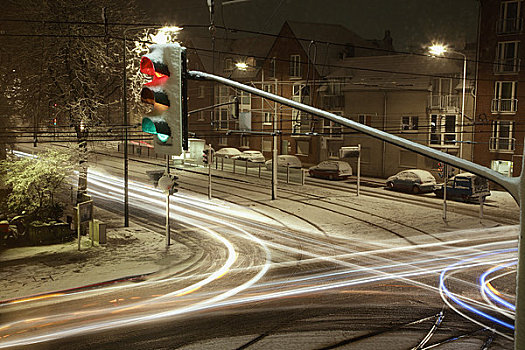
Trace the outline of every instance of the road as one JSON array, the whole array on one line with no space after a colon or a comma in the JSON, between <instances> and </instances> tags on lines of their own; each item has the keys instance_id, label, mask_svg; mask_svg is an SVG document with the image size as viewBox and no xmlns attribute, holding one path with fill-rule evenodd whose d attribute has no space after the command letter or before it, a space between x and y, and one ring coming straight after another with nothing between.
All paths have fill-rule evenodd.
<instances>
[{"instance_id":1,"label":"road","mask_svg":"<svg viewBox=\"0 0 525 350\"><path fill-rule=\"evenodd\" d=\"M486 347L500 349L512 349L512 312L517 238L517 227L513 225L438 232L398 216L399 212L388 213L394 202L388 198L370 199L369 206L343 195L328 195L323 191L303 191L286 187L281 190L278 205L255 193L262 190L256 185L235 181L235 192L230 181L216 179L216 190L233 201L207 201L192 194L202 189L205 178L189 174L182 182L182 190L172 198L173 239L182 239L187 246L199 245L184 267L173 266L137 282L61 295L55 298L3 306L0 328L0 347L48 349L92 348L103 349L181 348L186 349L375 349L387 346L392 349L424 349L440 343L441 348L480 349ZM144 171L133 174L130 186L131 218L162 227L164 218L164 196L144 183ZM93 172L89 175L91 193L98 205L120 213L122 183L111 175ZM343 225L350 234L327 229L322 220L312 217L308 210L314 210L330 222L350 223L350 227ZM266 207L265 211L245 206L249 200ZM304 207L303 213L292 212L290 208ZM363 239L368 234L375 239Z\"/></svg>"}]
</instances>

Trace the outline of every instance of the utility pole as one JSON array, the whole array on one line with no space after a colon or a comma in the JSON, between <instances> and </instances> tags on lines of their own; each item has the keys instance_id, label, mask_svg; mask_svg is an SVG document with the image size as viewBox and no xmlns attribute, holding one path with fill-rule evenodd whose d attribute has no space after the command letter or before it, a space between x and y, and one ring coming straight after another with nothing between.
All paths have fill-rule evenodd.
<instances>
[{"instance_id":1,"label":"utility pole","mask_svg":"<svg viewBox=\"0 0 525 350\"><path fill-rule=\"evenodd\" d=\"M167 192L166 190L166 247L170 247L170 192L169 188ZM166 173L169 178L170 170L169 163L170 155L166 154Z\"/></svg>"},{"instance_id":2,"label":"utility pole","mask_svg":"<svg viewBox=\"0 0 525 350\"><path fill-rule=\"evenodd\" d=\"M213 152L211 144L209 144L208 147L208 165L207 163L208 169L208 199L211 200L212 198L212 170L211 172L213 160L214 159Z\"/></svg>"}]
</instances>

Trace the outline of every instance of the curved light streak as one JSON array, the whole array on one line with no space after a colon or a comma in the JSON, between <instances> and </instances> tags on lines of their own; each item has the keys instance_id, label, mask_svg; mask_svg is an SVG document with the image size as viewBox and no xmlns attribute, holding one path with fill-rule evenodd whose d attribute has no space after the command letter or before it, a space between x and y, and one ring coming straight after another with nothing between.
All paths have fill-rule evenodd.
<instances>
[{"instance_id":1,"label":"curved light streak","mask_svg":"<svg viewBox=\"0 0 525 350\"><path fill-rule=\"evenodd\" d=\"M450 307L464 317L477 324L485 326L484 324L472 318L461 312L448 301L446 297L453 301L465 309L470 311L491 321L509 329L514 330L514 325L507 323L476 308L461 300L445 286L446 273L452 269L456 269L458 265L480 258L503 253L516 252L518 249L504 249L480 255L479 256L460 261L449 266L442 271L440 275L440 281L439 286L440 290L440 294L444 302ZM495 332L512 340L512 338L496 330L491 328Z\"/></svg>"},{"instance_id":2,"label":"curved light streak","mask_svg":"<svg viewBox=\"0 0 525 350\"><path fill-rule=\"evenodd\" d=\"M515 305L505 300L499 296L494 293L493 289L490 285L490 281L486 281L487 276L504 268L511 267L509 266L517 265L517 260L509 263L501 265L496 266L488 270L480 276L480 282L481 290L483 294L487 294L489 296L495 301L507 308L511 310L515 311Z\"/></svg>"}]
</instances>

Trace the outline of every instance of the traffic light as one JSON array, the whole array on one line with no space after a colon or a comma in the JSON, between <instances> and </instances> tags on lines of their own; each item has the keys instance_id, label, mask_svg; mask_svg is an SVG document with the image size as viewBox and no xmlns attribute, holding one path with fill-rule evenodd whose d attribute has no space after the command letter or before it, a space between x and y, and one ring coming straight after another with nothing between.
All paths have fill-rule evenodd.
<instances>
[{"instance_id":1,"label":"traffic light","mask_svg":"<svg viewBox=\"0 0 525 350\"><path fill-rule=\"evenodd\" d=\"M206 148L203 150L203 154L202 156L204 165L205 164L212 164L213 162L214 152L213 148L209 147L211 148Z\"/></svg>"},{"instance_id":2,"label":"traffic light","mask_svg":"<svg viewBox=\"0 0 525 350\"><path fill-rule=\"evenodd\" d=\"M154 144L156 154L181 155L183 149L187 149L187 127L186 88L185 76L186 72L186 62L185 49L177 44L167 44L163 45L151 45L149 53L141 58L140 71L152 77L152 81L145 84L141 91L141 101L153 105L153 110L142 118L142 131L155 135Z\"/></svg>"},{"instance_id":3,"label":"traffic light","mask_svg":"<svg viewBox=\"0 0 525 350\"><path fill-rule=\"evenodd\" d=\"M169 193L171 195L177 192L179 191L175 188L179 186L179 185L176 181L179 177L173 174L165 174L159 179L157 187L165 192Z\"/></svg>"}]
</instances>

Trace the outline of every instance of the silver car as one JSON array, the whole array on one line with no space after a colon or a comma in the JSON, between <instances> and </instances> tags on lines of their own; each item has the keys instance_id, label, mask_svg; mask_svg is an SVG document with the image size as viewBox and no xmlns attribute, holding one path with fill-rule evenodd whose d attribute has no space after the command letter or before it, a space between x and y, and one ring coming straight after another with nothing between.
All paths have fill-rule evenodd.
<instances>
[{"instance_id":1,"label":"silver car","mask_svg":"<svg viewBox=\"0 0 525 350\"><path fill-rule=\"evenodd\" d=\"M419 169L413 169L409 170L405 170L400 172L395 175L389 177L386 181L386 187L390 189L413 193L416 194L427 192L433 192L436 185L436 180L433 175L429 172L425 170Z\"/></svg>"},{"instance_id":2,"label":"silver car","mask_svg":"<svg viewBox=\"0 0 525 350\"><path fill-rule=\"evenodd\" d=\"M263 163L265 162L265 158L263 154L259 151L250 150L248 151L244 151L240 154L235 157L234 159L247 161L255 163Z\"/></svg>"},{"instance_id":3,"label":"silver car","mask_svg":"<svg viewBox=\"0 0 525 350\"><path fill-rule=\"evenodd\" d=\"M277 158L278 170L282 171L287 169L287 167L292 168L302 168L302 163L299 158L293 155L278 155ZM271 171L272 169L272 161L271 159L267 161L266 161L265 165L267 169L267 170Z\"/></svg>"}]
</instances>

